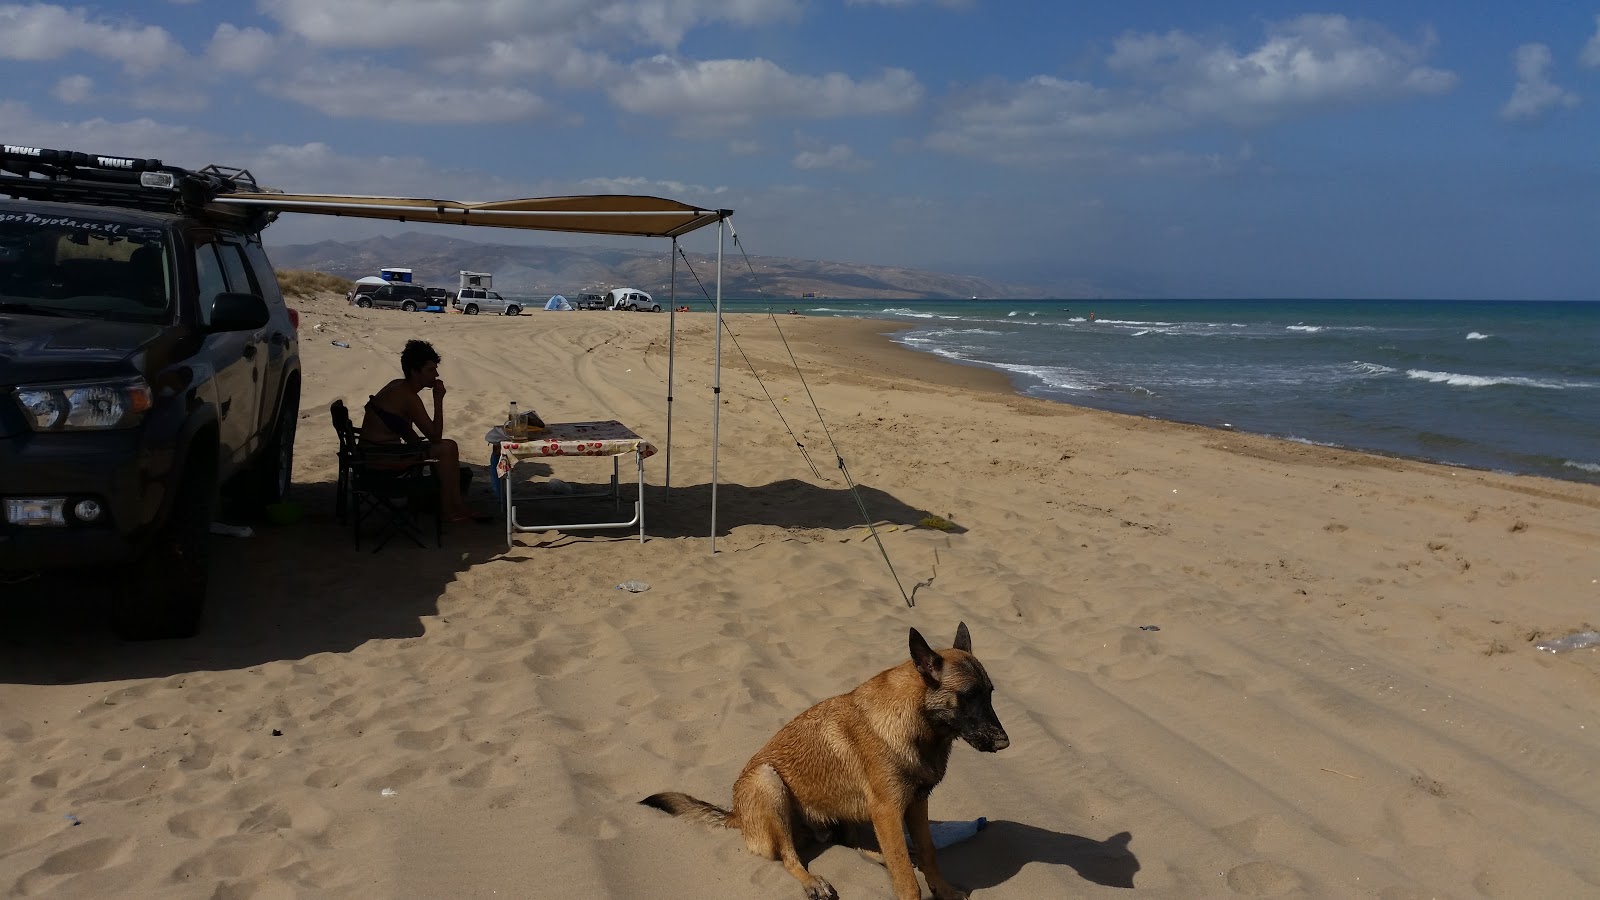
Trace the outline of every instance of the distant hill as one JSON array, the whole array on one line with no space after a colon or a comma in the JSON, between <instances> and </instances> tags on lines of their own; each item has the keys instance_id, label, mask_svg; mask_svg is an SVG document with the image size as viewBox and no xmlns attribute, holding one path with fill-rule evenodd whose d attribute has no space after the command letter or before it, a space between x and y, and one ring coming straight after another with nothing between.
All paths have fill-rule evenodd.
<instances>
[{"instance_id":1,"label":"distant hill","mask_svg":"<svg viewBox=\"0 0 1600 900\"><path fill-rule=\"evenodd\" d=\"M418 232L355 241L273 246L270 250L275 267L316 271L353 279L376 274L382 266L409 267L422 283L455 289L461 270L493 273L495 288L503 293L542 296L558 293L568 295L620 286L636 287L653 293L666 292L671 274L668 243L658 251L596 247L542 247L484 243ZM859 299L1082 298L1103 296L1091 285L1074 285L1065 293L1038 286L904 268L765 256L749 258L756 275L745 266L743 255L725 256L724 297L745 299L768 296L789 301L813 292L817 297ZM709 289L715 273L715 257L689 252L690 264ZM693 279L679 262L679 295L698 292Z\"/></svg>"}]
</instances>

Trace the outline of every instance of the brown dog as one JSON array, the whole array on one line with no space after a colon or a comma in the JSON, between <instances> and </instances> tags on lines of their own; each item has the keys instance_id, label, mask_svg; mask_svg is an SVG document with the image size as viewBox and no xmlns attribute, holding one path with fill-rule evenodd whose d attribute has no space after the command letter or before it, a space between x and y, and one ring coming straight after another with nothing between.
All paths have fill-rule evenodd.
<instances>
[{"instance_id":1,"label":"brown dog","mask_svg":"<svg viewBox=\"0 0 1600 900\"><path fill-rule=\"evenodd\" d=\"M910 660L877 675L850 692L818 703L787 724L749 761L734 784L731 812L676 791L651 795L641 803L700 822L740 829L751 852L769 859L781 859L788 872L801 881L809 900L835 900L837 893L828 882L808 872L795 850L794 828L800 824L821 835L840 827L871 824L898 900L917 900L921 896L902 829L909 831L930 889L938 900L962 899L967 895L948 884L938 867L929 827L928 796L944 775L953 741L958 736L980 752L1005 750L1010 742L990 703L994 685L972 652L968 629L961 623L951 649L935 652L914 628L909 631Z\"/></svg>"}]
</instances>

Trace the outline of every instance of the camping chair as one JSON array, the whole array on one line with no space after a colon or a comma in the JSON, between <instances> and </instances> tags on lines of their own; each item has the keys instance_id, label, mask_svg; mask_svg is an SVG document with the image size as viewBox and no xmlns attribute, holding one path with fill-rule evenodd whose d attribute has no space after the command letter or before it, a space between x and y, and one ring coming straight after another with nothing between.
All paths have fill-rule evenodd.
<instances>
[{"instance_id":1,"label":"camping chair","mask_svg":"<svg viewBox=\"0 0 1600 900\"><path fill-rule=\"evenodd\" d=\"M350 524L356 549L360 549L363 522L377 515L381 526L380 539L373 552L378 552L394 534L404 534L420 547L425 547L418 513L428 513L434 517L436 543L442 547L442 515L439 509L439 487L437 479L437 461L424 458L420 447L409 445L363 445L343 401L335 400L329 408L339 441L336 504L339 522Z\"/></svg>"}]
</instances>

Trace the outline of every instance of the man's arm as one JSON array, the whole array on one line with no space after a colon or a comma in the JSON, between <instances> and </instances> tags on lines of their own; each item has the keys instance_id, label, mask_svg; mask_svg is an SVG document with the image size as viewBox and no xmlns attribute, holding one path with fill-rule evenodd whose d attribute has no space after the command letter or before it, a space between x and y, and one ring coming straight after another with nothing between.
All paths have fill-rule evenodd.
<instances>
[{"instance_id":1,"label":"man's arm","mask_svg":"<svg viewBox=\"0 0 1600 900\"><path fill-rule=\"evenodd\" d=\"M443 399L441 391L434 391L433 416L429 416L420 395L412 395L412 420L425 440L436 443L442 439L443 427Z\"/></svg>"}]
</instances>

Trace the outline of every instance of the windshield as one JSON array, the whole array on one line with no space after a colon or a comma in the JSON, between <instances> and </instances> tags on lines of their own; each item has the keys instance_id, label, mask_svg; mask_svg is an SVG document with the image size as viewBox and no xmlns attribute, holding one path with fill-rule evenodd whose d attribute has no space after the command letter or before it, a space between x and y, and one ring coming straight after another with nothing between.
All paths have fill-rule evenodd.
<instances>
[{"instance_id":1,"label":"windshield","mask_svg":"<svg viewBox=\"0 0 1600 900\"><path fill-rule=\"evenodd\" d=\"M0 313L13 312L67 317L155 323L167 320L172 303L170 257L161 228L70 216L42 216L29 213L0 212Z\"/></svg>"}]
</instances>

